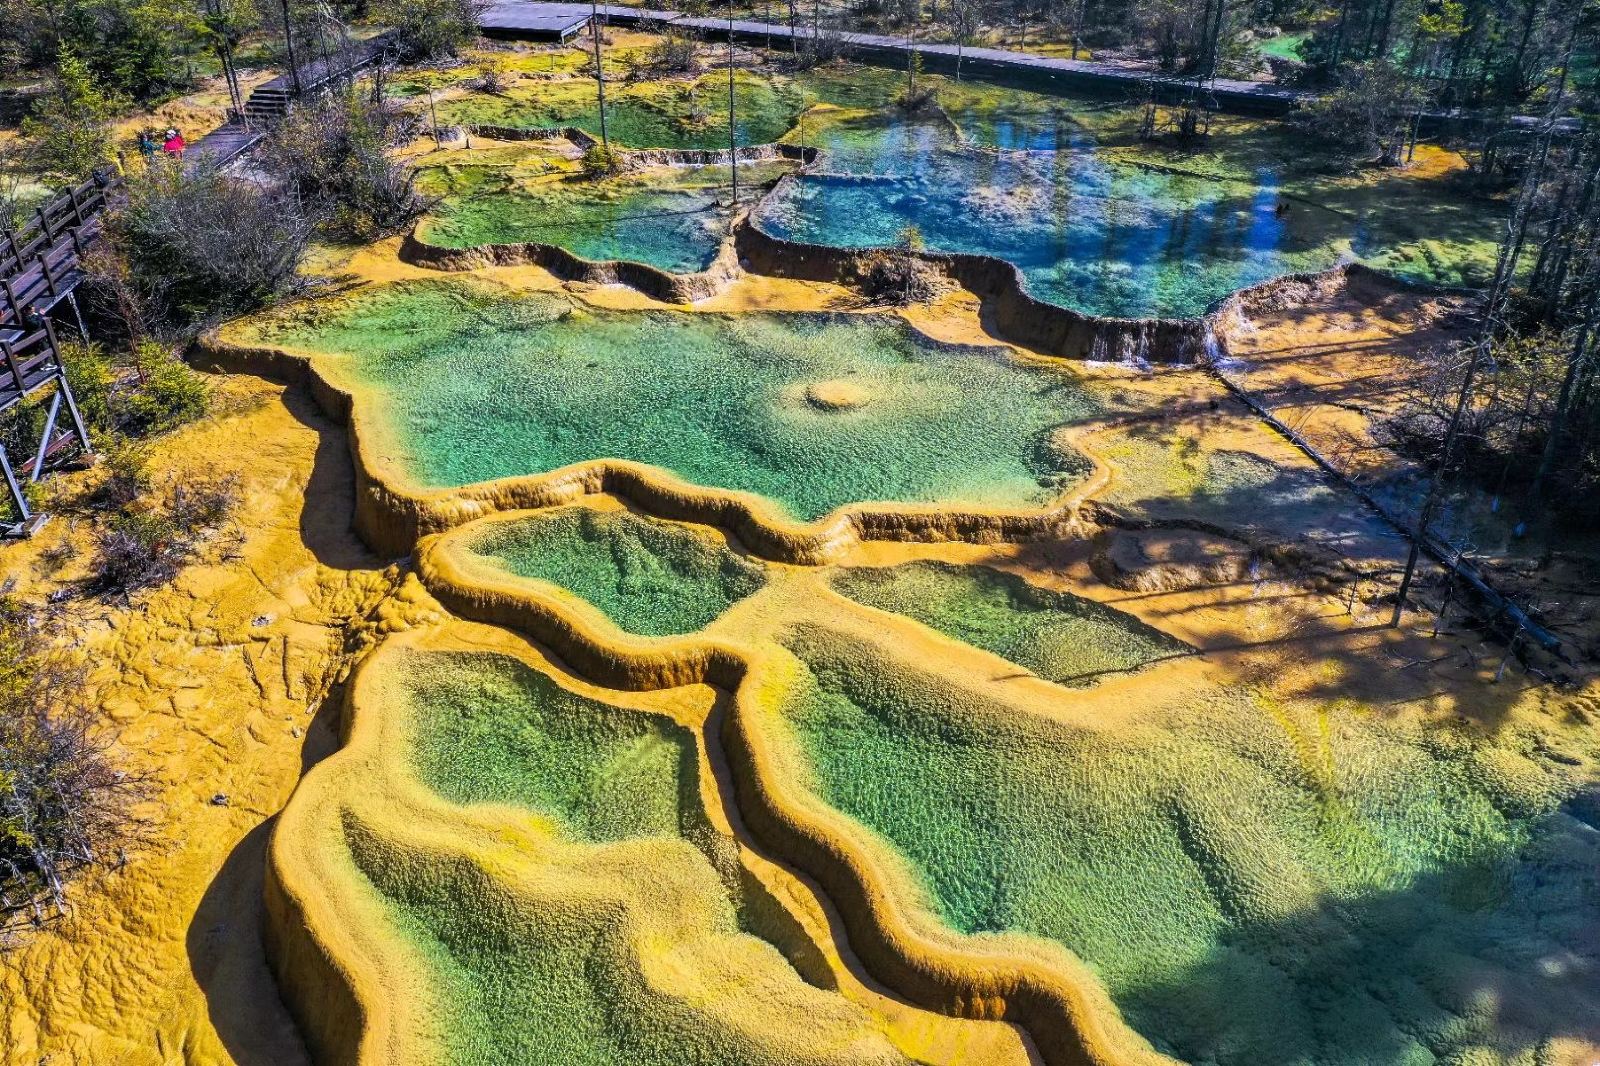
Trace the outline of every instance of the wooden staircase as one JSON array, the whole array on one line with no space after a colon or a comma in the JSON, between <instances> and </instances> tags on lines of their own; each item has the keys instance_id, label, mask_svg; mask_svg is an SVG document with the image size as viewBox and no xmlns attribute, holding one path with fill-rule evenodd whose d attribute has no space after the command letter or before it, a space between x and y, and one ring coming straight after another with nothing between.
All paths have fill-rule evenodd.
<instances>
[{"instance_id":1,"label":"wooden staircase","mask_svg":"<svg viewBox=\"0 0 1600 1066\"><path fill-rule=\"evenodd\" d=\"M8 411L46 389L52 390L38 442L23 462L15 463L0 443L0 470L13 514L9 518L0 510L0 535L30 535L45 519L29 506L23 484L37 482L47 470L74 456L93 456L90 439L65 373L53 316L65 305L77 316L74 292L84 277L81 255L102 233L102 216L118 181L101 174L66 190L48 205L42 206L22 229L0 231L0 413Z\"/></svg>"}]
</instances>

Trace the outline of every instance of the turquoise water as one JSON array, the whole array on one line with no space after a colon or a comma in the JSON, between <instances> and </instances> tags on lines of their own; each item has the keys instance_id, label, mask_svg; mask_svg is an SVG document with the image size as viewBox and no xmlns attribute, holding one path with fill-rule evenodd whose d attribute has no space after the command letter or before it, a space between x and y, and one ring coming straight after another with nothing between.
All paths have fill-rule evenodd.
<instances>
[{"instance_id":1,"label":"turquoise water","mask_svg":"<svg viewBox=\"0 0 1600 1066\"><path fill-rule=\"evenodd\" d=\"M627 632L655 636L687 633L703 628L737 602L764 585L763 567L688 529L624 512L601 513L581 507L493 525L470 542L470 549L516 575L556 583L596 607Z\"/></svg>"},{"instance_id":2,"label":"turquoise water","mask_svg":"<svg viewBox=\"0 0 1600 1066\"><path fill-rule=\"evenodd\" d=\"M528 242L559 246L589 261L631 260L676 273L691 273L708 269L727 235L732 214L729 168L713 166L654 169L601 182L575 178L553 181L548 178L523 179L500 168L451 167L449 173L428 175L427 191L444 196L426 221L425 236L430 243L453 248ZM740 167L741 202L748 203L760 187L771 185L786 168L780 163Z\"/></svg>"},{"instance_id":3,"label":"turquoise water","mask_svg":"<svg viewBox=\"0 0 1600 1066\"><path fill-rule=\"evenodd\" d=\"M906 615L955 639L988 650L1045 678L1065 684L1085 684L1100 675L1134 669L1153 661L1186 653L1189 647L1125 613L1070 593L1040 588L1015 575L981 566L960 566L936 562L915 562L893 567L841 569L830 578L835 590L874 608Z\"/></svg>"},{"instance_id":4,"label":"turquoise water","mask_svg":"<svg viewBox=\"0 0 1600 1066\"><path fill-rule=\"evenodd\" d=\"M396 285L351 303L345 312L267 334L300 347L350 356L342 366L372 390L391 455L419 482L441 488L543 471L595 458L629 459L665 467L690 482L760 494L802 519L816 518L853 501L893 501L1031 507L1053 500L1088 469L1082 457L1055 444L1055 429L1093 414L1094 405L1076 378L1065 371L1020 361L1000 350L940 345L887 316L751 313L734 316L665 312L585 312L551 296L511 298L459 282ZM808 389L844 381L861 403L841 409L808 399Z\"/></svg>"},{"instance_id":5,"label":"turquoise water","mask_svg":"<svg viewBox=\"0 0 1600 1066\"><path fill-rule=\"evenodd\" d=\"M570 692L518 660L497 654L411 652L390 667L405 678L413 767L421 780L452 804L511 804L550 818L560 836L583 847L552 853L535 846L518 878L464 854L415 851L349 818L344 828L353 861L381 898L392 926L422 958L429 994L420 1001L420 1031L436 1043L437 1054L406 1060L466 1066L617 1066L622 1064L792 1066L792 1045L736 1021L757 1011L811 1019L824 1049L831 1040L844 1051L816 1054L815 1063L903 1063L858 1010L835 995L807 986L772 947L740 932L743 909L732 844L710 827L701 800L694 735L664 715L625 709ZM691 976L731 965L741 968L715 991L717 1007L642 975L640 959L656 952Z\"/></svg>"},{"instance_id":6,"label":"turquoise water","mask_svg":"<svg viewBox=\"0 0 1600 1066\"><path fill-rule=\"evenodd\" d=\"M1090 313L1131 317L1196 315L1217 298L1290 269L1334 264L1336 251L1305 257L1279 207L1276 179L1263 171L1251 187L1109 164L1083 145L1086 136L1066 119L989 123L985 133L1003 145L1057 148L1065 135L1068 145L1062 151L989 152L964 144L944 121L871 117L851 120L822 129L816 141L827 153L818 173L805 174L784 185L758 212L761 228L781 238L845 247L893 246L907 227L915 227L931 251L979 253L1009 260L1021 270L1035 297Z\"/></svg>"}]
</instances>

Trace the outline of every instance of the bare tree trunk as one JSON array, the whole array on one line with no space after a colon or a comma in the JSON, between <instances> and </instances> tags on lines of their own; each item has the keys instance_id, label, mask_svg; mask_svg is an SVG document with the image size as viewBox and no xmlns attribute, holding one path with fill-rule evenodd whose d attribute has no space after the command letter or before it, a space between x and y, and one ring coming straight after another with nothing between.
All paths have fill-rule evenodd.
<instances>
[{"instance_id":1,"label":"bare tree trunk","mask_svg":"<svg viewBox=\"0 0 1600 1066\"><path fill-rule=\"evenodd\" d=\"M1529 497L1536 502L1540 500L1545 486L1554 468L1560 445L1572 407L1572 399L1579 372L1589 357L1598 308L1592 300L1571 348L1555 411L1552 416L1540 462L1529 490Z\"/></svg>"},{"instance_id":2,"label":"bare tree trunk","mask_svg":"<svg viewBox=\"0 0 1600 1066\"><path fill-rule=\"evenodd\" d=\"M601 38L601 30L597 5L597 0L591 0L591 15L590 26L592 34L593 54L597 87L600 132L603 147L609 155L609 141L607 129L605 102L605 84L602 61Z\"/></svg>"}]
</instances>

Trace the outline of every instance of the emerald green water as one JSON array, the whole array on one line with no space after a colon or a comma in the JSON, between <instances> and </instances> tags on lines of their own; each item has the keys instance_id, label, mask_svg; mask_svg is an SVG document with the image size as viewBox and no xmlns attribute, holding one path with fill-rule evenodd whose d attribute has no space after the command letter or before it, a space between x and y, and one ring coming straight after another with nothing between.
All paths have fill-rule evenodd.
<instances>
[{"instance_id":1,"label":"emerald green water","mask_svg":"<svg viewBox=\"0 0 1600 1066\"><path fill-rule=\"evenodd\" d=\"M1054 428L1090 416L1094 406L1079 381L1064 370L1023 362L999 350L946 346L927 340L896 319L876 316L582 311L552 296L513 297L450 281L393 286L359 298L337 313L264 331L264 338L347 357L327 364L371 390L387 456L426 486L458 486L505 476L538 473L597 458L629 459L666 467L693 483L765 495L797 518L812 519L859 500L1027 507L1045 505L1083 473L1085 461L1051 443ZM808 386L845 378L868 399L864 406L829 411L806 400Z\"/></svg>"},{"instance_id":2,"label":"emerald green water","mask_svg":"<svg viewBox=\"0 0 1600 1066\"><path fill-rule=\"evenodd\" d=\"M678 273L698 272L710 266L728 233L732 212L729 168L719 166L659 168L595 182L578 176L528 176L504 166L474 167L469 165L425 170L420 186L428 193L440 198L425 223L423 235L429 242L451 248L527 242L555 245L589 261L630 260ZM790 169L781 163L740 166L741 198L745 202Z\"/></svg>"},{"instance_id":3,"label":"emerald green water","mask_svg":"<svg viewBox=\"0 0 1600 1066\"><path fill-rule=\"evenodd\" d=\"M730 877L712 863L718 847L699 806L693 738L664 716L623 709L573 694L513 658L492 654L411 653L399 667L407 680L415 772L428 785L452 802L516 804L556 819L569 839L599 846L561 858L562 889L541 891L534 905L514 895L471 858L413 854L351 822L345 834L358 868L384 897L392 921L427 962L432 989L429 1025L446 1062L463 1066L557 1062L585 1066L741 1064L780 1066L795 1061L647 981L638 969L635 922L672 921L688 899L715 934L738 935L739 922ZM815 1012L823 1025L861 1023L841 1001L806 987L769 947L766 994L777 1009ZM629 840L672 840L671 852L633 853ZM897 1061L880 1045L863 1057L876 1064Z\"/></svg>"},{"instance_id":4,"label":"emerald green water","mask_svg":"<svg viewBox=\"0 0 1600 1066\"><path fill-rule=\"evenodd\" d=\"M1130 1023L1162 1050L1189 1061L1248 1064L1531 1060L1548 1036L1585 1032L1600 1005L1591 948L1600 932L1600 837L1555 810L1565 781L1543 765L1452 727L1405 730L1346 705L1287 708L1242 693L1184 704L1112 732L1076 728L991 704L888 659L876 648L813 628L787 640L810 670L787 715L821 796L910 860L936 913L959 932L1016 932L1062 943L1095 969Z\"/></svg>"},{"instance_id":5,"label":"emerald green water","mask_svg":"<svg viewBox=\"0 0 1600 1066\"><path fill-rule=\"evenodd\" d=\"M982 566L959 566L936 562L915 562L887 568L860 568L837 571L830 580L835 590L871 607L906 615L955 639L995 653L1051 681L1085 684L1098 675L1133 669L1157 659L1185 653L1187 646L1129 615L1072 594L1039 588L1016 576Z\"/></svg>"},{"instance_id":6,"label":"emerald green water","mask_svg":"<svg viewBox=\"0 0 1600 1066\"><path fill-rule=\"evenodd\" d=\"M456 804L499 803L526 807L557 818L571 838L595 843L650 836L675 837L693 830L699 817L693 740L688 732L664 717L620 708L569 692L542 673L506 656L433 653L414 657L404 670L415 736L411 758L417 778L444 798Z\"/></svg>"},{"instance_id":7,"label":"emerald green water","mask_svg":"<svg viewBox=\"0 0 1600 1066\"><path fill-rule=\"evenodd\" d=\"M650 520L627 512L600 512L578 508L491 526L469 543L469 549L517 576L545 581L561 586L602 611L622 629L642 635L659 636L687 633L703 628L735 603L760 589L765 581L761 566L690 530Z\"/></svg>"}]
</instances>

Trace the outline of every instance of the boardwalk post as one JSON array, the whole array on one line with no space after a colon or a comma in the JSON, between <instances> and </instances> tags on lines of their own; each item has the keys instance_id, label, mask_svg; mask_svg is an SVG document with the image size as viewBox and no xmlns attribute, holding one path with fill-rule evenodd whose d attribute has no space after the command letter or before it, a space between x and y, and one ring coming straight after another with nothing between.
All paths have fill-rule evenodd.
<instances>
[{"instance_id":1,"label":"boardwalk post","mask_svg":"<svg viewBox=\"0 0 1600 1066\"><path fill-rule=\"evenodd\" d=\"M3 444L0 444L0 472L3 472L13 503L19 515L20 522L25 525L31 520L32 516L22 489L15 475Z\"/></svg>"},{"instance_id":2,"label":"boardwalk post","mask_svg":"<svg viewBox=\"0 0 1600 1066\"><path fill-rule=\"evenodd\" d=\"M64 400L80 446L84 454L89 456L93 455L87 428L82 418L68 379L60 345L52 322L47 316L43 322L56 370L55 377L58 398ZM53 410L51 418L52 425L55 417Z\"/></svg>"},{"instance_id":3,"label":"boardwalk post","mask_svg":"<svg viewBox=\"0 0 1600 1066\"><path fill-rule=\"evenodd\" d=\"M94 455L89 435L68 380L66 376L64 363L57 352L58 376L58 393L64 400L83 454L90 457Z\"/></svg>"},{"instance_id":4,"label":"boardwalk post","mask_svg":"<svg viewBox=\"0 0 1600 1066\"><path fill-rule=\"evenodd\" d=\"M62 399L62 391L58 388L52 398L32 468L29 472L28 477L30 483L37 483L43 475L44 466L49 454Z\"/></svg>"},{"instance_id":5,"label":"boardwalk post","mask_svg":"<svg viewBox=\"0 0 1600 1066\"><path fill-rule=\"evenodd\" d=\"M24 389L24 376L16 358L12 344L8 341L0 340L0 352L3 352L5 362L15 382L15 386L19 393Z\"/></svg>"}]
</instances>

